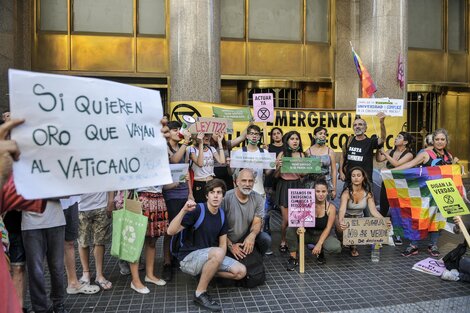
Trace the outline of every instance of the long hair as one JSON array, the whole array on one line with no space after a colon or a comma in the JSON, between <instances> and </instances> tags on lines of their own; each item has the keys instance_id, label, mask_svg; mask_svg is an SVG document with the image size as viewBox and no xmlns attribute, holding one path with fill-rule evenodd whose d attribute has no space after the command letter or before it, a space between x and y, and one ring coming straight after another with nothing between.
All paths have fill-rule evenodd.
<instances>
[{"instance_id":1,"label":"long hair","mask_svg":"<svg viewBox=\"0 0 470 313\"><path fill-rule=\"evenodd\" d=\"M405 139L403 140L408 142L407 143L405 146L405 150L402 155L404 155L409 152L411 152L414 157L415 154L413 150L414 141L414 137L410 134L407 132L402 131L398 133ZM393 154L396 150L396 146L394 146L392 150L393 152Z\"/></svg>"},{"instance_id":2,"label":"long hair","mask_svg":"<svg viewBox=\"0 0 470 313\"><path fill-rule=\"evenodd\" d=\"M274 143L273 138L273 131L277 130L281 133L281 137L283 134L283 130L279 127L274 127L271 129L270 136L270 143L272 144Z\"/></svg>"},{"instance_id":3,"label":"long hair","mask_svg":"<svg viewBox=\"0 0 470 313\"><path fill-rule=\"evenodd\" d=\"M341 194L343 194L347 189L349 194L350 199L353 199L352 190L353 189L351 176L353 171L358 170L361 172L364 179L362 183L362 188L366 191L367 195L372 194L372 189L371 184L367 175L363 168L362 168L358 166L354 166L347 172L343 189L343 190Z\"/></svg>"},{"instance_id":4,"label":"long hair","mask_svg":"<svg viewBox=\"0 0 470 313\"><path fill-rule=\"evenodd\" d=\"M302 154L303 149L302 144L300 133L296 131L290 131L284 135L283 138L283 145L284 143L283 152L283 156L287 157L291 157L292 155L292 151L288 144L288 140L294 135L297 135L299 139L299 147L298 152L299 150Z\"/></svg>"}]
</instances>

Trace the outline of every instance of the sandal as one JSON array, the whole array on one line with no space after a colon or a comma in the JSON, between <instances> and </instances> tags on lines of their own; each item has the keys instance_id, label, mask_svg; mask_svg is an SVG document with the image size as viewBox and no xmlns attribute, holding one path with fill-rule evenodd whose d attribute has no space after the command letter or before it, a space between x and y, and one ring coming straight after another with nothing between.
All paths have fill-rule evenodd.
<instances>
[{"instance_id":1,"label":"sandal","mask_svg":"<svg viewBox=\"0 0 470 313\"><path fill-rule=\"evenodd\" d=\"M359 255L359 253L356 246L350 246L350 253L351 257L358 257Z\"/></svg>"},{"instance_id":2,"label":"sandal","mask_svg":"<svg viewBox=\"0 0 470 313\"><path fill-rule=\"evenodd\" d=\"M95 279L95 284L96 284L102 288L104 290L108 290L112 288L112 283L106 279L104 279L100 281L96 280Z\"/></svg>"},{"instance_id":3,"label":"sandal","mask_svg":"<svg viewBox=\"0 0 470 313\"><path fill-rule=\"evenodd\" d=\"M281 244L279 248L279 250L281 253L285 253L288 252L288 247L286 243L282 244Z\"/></svg>"},{"instance_id":4,"label":"sandal","mask_svg":"<svg viewBox=\"0 0 470 313\"><path fill-rule=\"evenodd\" d=\"M100 289L99 287L95 285L86 284L82 284L78 287L67 287L66 290L67 294L73 295L76 294L94 294L100 291Z\"/></svg>"}]
</instances>

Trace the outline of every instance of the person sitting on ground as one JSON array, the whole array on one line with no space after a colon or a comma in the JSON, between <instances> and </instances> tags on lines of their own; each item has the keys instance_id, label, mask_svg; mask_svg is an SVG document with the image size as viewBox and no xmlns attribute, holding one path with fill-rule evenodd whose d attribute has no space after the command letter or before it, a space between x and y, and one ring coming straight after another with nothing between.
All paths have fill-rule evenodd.
<instances>
[{"instance_id":1,"label":"person sitting on ground","mask_svg":"<svg viewBox=\"0 0 470 313\"><path fill-rule=\"evenodd\" d=\"M323 264L326 262L324 253L341 253L341 245L339 241L330 234L336 218L336 208L333 203L329 202L327 198L329 191L329 185L325 179L318 179L315 183L314 187L315 191L315 227L311 228L306 228L305 235L305 242L315 244L315 245L311 253L316 256L318 264ZM293 271L298 265L297 253L299 241L297 233L297 228L289 227L287 231L287 242L291 250L290 255L286 269L289 271Z\"/></svg>"},{"instance_id":2,"label":"person sitting on ground","mask_svg":"<svg viewBox=\"0 0 470 313\"><path fill-rule=\"evenodd\" d=\"M384 217L377 211L371 189L371 185L365 170L361 167L352 167L347 174L343 190L341 194L341 199L339 213L336 228L338 236L342 241L342 234L347 228L344 218L360 218L364 217L364 211L368 208L372 217L380 218ZM350 253L352 257L357 257L359 254L356 246L352 245L350 248ZM390 223L387 224L390 228Z\"/></svg>"},{"instance_id":3,"label":"person sitting on ground","mask_svg":"<svg viewBox=\"0 0 470 313\"><path fill-rule=\"evenodd\" d=\"M446 270L441 274L441 279L451 281L470 282L470 249L466 241L462 242L464 243L458 245L458 247L447 254L443 259L446 265ZM454 218L454 224L455 222L454 232L457 234L461 232L461 228L464 227L470 232L470 223L464 223L462 226L461 219ZM449 261L454 261L454 264L449 264ZM457 255L453 254L457 252Z\"/></svg>"},{"instance_id":4,"label":"person sitting on ground","mask_svg":"<svg viewBox=\"0 0 470 313\"><path fill-rule=\"evenodd\" d=\"M263 255L271 248L271 237L266 233L261 231L262 227L264 211L264 200L262 196L253 190L255 179L255 172L250 169L243 169L238 174L236 178L236 187L225 194L223 206L227 220L228 227L227 242L229 252L238 260L243 259L256 248Z\"/></svg>"},{"instance_id":5,"label":"person sitting on ground","mask_svg":"<svg viewBox=\"0 0 470 313\"><path fill-rule=\"evenodd\" d=\"M180 267L182 271L193 276L200 276L194 297L194 303L205 309L213 311L220 311L221 307L207 292L208 284L215 275L225 278L239 280L245 277L246 273L246 267L235 259L226 256L228 227L224 215L223 210L220 209L226 189L225 183L219 179L214 179L207 182L204 192L206 196L207 202L198 204L189 199L176 217L171 222L167 230L168 235L174 236L183 231L181 240L182 244L177 253L177 257L180 262ZM195 226L203 213L203 219L196 229Z\"/></svg>"}]
</instances>

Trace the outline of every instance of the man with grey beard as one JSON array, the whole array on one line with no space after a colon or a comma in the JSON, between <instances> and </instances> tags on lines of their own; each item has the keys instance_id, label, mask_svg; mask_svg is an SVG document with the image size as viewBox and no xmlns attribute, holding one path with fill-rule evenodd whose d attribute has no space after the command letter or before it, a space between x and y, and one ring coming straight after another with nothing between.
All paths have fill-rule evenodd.
<instances>
[{"instance_id":1,"label":"man with grey beard","mask_svg":"<svg viewBox=\"0 0 470 313\"><path fill-rule=\"evenodd\" d=\"M255 246L263 256L267 250L271 248L271 237L266 232L261 232L264 214L264 198L259 194L253 190L255 179L255 172L250 169L242 169L236 178L236 188L227 192L224 198L223 206L228 224L227 245L229 250L237 260L243 259L252 252Z\"/></svg>"}]
</instances>

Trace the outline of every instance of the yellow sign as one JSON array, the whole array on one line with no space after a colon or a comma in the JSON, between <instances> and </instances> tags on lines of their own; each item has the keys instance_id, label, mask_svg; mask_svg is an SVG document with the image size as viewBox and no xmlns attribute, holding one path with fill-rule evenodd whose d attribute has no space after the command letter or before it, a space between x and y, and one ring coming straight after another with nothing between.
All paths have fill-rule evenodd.
<instances>
[{"instance_id":1,"label":"yellow sign","mask_svg":"<svg viewBox=\"0 0 470 313\"><path fill-rule=\"evenodd\" d=\"M463 215L470 214L469 210L453 181L449 178L426 181L426 183L440 211L445 218Z\"/></svg>"},{"instance_id":2,"label":"yellow sign","mask_svg":"<svg viewBox=\"0 0 470 313\"><path fill-rule=\"evenodd\" d=\"M356 114L355 110L328 110L306 109L295 109L275 108L275 119L273 123L254 123L262 128L263 132L270 132L273 127L280 127L284 133L292 130L296 130L301 134L302 144L305 151L312 144L314 136L313 129L319 126L325 127L328 131L327 143L335 152L340 152L343 145L345 145L349 136L353 133L352 127ZM189 115L195 117L213 117L213 107L228 109L247 108L240 106L209 103L194 101L170 102L170 114L171 120L176 120L181 121L182 115ZM403 128L406 123L406 111L403 117L387 117L385 120L387 135L385 148L388 149L392 148L394 144L394 138ZM360 116L367 122L368 128L366 133L369 137L375 134L380 136L380 126L379 119L374 116ZM248 121L233 121L234 135L228 135L229 140L233 136L237 136L248 126ZM254 108L250 108L252 112Z\"/></svg>"}]
</instances>

